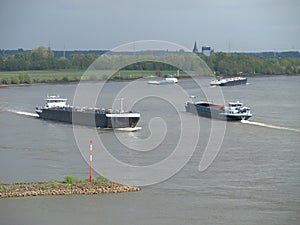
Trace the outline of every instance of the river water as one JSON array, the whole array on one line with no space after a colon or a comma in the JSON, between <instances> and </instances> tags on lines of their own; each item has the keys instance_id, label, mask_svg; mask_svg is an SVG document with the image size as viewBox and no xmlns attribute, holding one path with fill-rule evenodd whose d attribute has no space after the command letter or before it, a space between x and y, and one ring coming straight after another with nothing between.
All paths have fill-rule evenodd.
<instances>
[{"instance_id":1,"label":"river water","mask_svg":"<svg viewBox=\"0 0 300 225\"><path fill-rule=\"evenodd\" d=\"M7 199L0 199L0 225L37 224L41 225L66 224L162 224L166 225L199 224L300 224L300 103L299 76L268 76L248 79L248 85L222 88L222 93L226 101L239 100L252 108L253 116L247 123L235 122L226 123L226 128L217 156L205 171L199 171L199 165L208 142L218 142L217 137L211 134L211 120L198 117L200 125L199 140L187 163L172 176L162 182L153 182L160 173L156 171L157 176L147 175L141 180L128 180L128 182L136 183L148 181L150 185L142 186L141 191L133 193L111 194L87 196L53 196ZM73 101L76 84L59 85L0 88L0 182L6 183L56 180L63 180L65 176L70 174L80 178L89 178L89 166L76 141L71 125L37 119L34 114L34 107L43 103L43 99L48 94L58 94ZM183 125L178 121L178 113L172 105L153 95L134 105L134 110L141 112L142 116L139 125L143 129L136 132L116 132L97 129L97 135L102 138L103 143L111 148L111 154L120 160L138 167L153 164L169 156L172 152L181 136L180 131ZM178 86L184 88L188 93L202 97L200 92L216 92L217 88L209 87L210 78L201 78L202 89L197 88L192 80L180 80ZM110 107L111 98L130 82L112 82L105 86L107 91L99 101L103 107ZM145 81L139 81L132 92L143 97L143 91L153 89L155 93L172 93L173 86L148 86ZM161 143L154 150L145 152L130 151L130 148L147 149L147 137L153 143ZM192 143L197 124L190 125L184 140ZM184 102L179 102L179 113L189 121L195 119L194 115L184 112ZM118 173L118 167L106 165L106 169ZM122 140L128 144L122 147ZM99 160L96 155L95 164Z\"/></svg>"}]
</instances>

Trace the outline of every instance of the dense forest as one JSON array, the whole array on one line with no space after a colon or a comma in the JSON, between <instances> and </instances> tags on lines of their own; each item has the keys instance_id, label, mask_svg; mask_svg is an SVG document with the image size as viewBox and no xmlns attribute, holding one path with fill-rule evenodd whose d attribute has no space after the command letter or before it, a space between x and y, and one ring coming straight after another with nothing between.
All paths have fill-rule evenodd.
<instances>
[{"instance_id":1,"label":"dense forest","mask_svg":"<svg viewBox=\"0 0 300 225\"><path fill-rule=\"evenodd\" d=\"M94 54L74 54L67 58L63 57L57 58L54 55L53 51L49 48L47 48L42 46L31 51L19 52L13 55L5 56L0 57L0 71L14 71L37 70L51 70L68 69L72 68L77 69L86 69L98 56Z\"/></svg>"},{"instance_id":2,"label":"dense forest","mask_svg":"<svg viewBox=\"0 0 300 225\"><path fill-rule=\"evenodd\" d=\"M198 56L203 59L214 74L219 75L234 75L240 73L245 75L268 74L274 75L279 74L299 74L300 70L300 58L280 57L257 57L252 55L240 54L230 54L221 52L213 54L209 57L201 54ZM0 56L0 71L15 71L38 70L54 70L75 69L86 70L90 64L100 56L92 53L82 54L71 54L68 58L62 57L56 58L51 48L39 47L30 51L18 52L14 55ZM162 62L158 62L161 58L154 58L153 62L148 61L144 62L134 63L123 68L125 70L154 70L158 71L167 70L172 70L177 69L170 65L165 64ZM170 52L168 57L175 57L175 61L182 61L182 66L178 69L187 70L192 70L198 67L197 62L191 57L185 56L187 55L177 54L170 56ZM118 55L120 56L112 56L107 62L108 64L112 64L116 61L125 61L131 56ZM111 68L111 65L107 66Z\"/></svg>"},{"instance_id":3,"label":"dense forest","mask_svg":"<svg viewBox=\"0 0 300 225\"><path fill-rule=\"evenodd\" d=\"M249 55L237 54L216 53L209 57L205 56L200 56L207 64L213 72L214 71L217 75L234 75L238 73L242 73L245 75L268 74L268 75L287 74L299 74L300 70L300 58L276 57L257 57Z\"/></svg>"}]
</instances>

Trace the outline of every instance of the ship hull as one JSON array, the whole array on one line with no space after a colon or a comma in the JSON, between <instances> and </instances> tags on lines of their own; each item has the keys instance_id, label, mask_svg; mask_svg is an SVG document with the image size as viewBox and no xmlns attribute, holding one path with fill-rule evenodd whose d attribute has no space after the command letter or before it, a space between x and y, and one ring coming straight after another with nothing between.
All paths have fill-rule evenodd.
<instances>
[{"instance_id":1,"label":"ship hull","mask_svg":"<svg viewBox=\"0 0 300 225\"><path fill-rule=\"evenodd\" d=\"M231 81L224 82L226 83L222 83L218 86L231 86L240 85L247 84L247 78L244 79Z\"/></svg>"},{"instance_id":2,"label":"ship hull","mask_svg":"<svg viewBox=\"0 0 300 225\"><path fill-rule=\"evenodd\" d=\"M46 120L50 120L74 124L104 128L127 128L129 127L134 128L139 120L139 114L135 113L113 114L108 113L104 111L97 112L93 111L88 112L84 111L67 110L63 108L61 109L48 109L41 109L35 110L39 117Z\"/></svg>"},{"instance_id":3,"label":"ship hull","mask_svg":"<svg viewBox=\"0 0 300 225\"><path fill-rule=\"evenodd\" d=\"M215 109L208 107L203 106L190 103L186 103L185 107L187 112L193 113L199 116L209 118L220 120L235 121L247 120L252 116L240 114L234 115L229 115L224 113L224 110L219 109Z\"/></svg>"},{"instance_id":4,"label":"ship hull","mask_svg":"<svg viewBox=\"0 0 300 225\"><path fill-rule=\"evenodd\" d=\"M247 78L222 78L224 79L214 80L209 84L212 86L231 86L247 84Z\"/></svg>"}]
</instances>

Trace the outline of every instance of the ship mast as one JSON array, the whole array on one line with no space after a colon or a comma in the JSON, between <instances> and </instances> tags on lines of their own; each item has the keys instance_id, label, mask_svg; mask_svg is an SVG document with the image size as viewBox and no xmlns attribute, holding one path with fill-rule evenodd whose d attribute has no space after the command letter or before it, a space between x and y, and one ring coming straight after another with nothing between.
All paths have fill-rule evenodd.
<instances>
[{"instance_id":1,"label":"ship mast","mask_svg":"<svg viewBox=\"0 0 300 225\"><path fill-rule=\"evenodd\" d=\"M120 104L120 112L123 113L124 112L123 105L124 98L121 98L120 101L121 101Z\"/></svg>"}]
</instances>

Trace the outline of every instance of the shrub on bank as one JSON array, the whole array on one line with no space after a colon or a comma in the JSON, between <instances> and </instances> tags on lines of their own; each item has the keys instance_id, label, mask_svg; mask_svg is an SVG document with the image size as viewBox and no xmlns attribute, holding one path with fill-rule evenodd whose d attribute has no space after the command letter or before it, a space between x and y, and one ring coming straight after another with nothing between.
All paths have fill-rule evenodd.
<instances>
[{"instance_id":1,"label":"shrub on bank","mask_svg":"<svg viewBox=\"0 0 300 225\"><path fill-rule=\"evenodd\" d=\"M101 175L100 174L97 178L97 181L105 182L109 182L109 180Z\"/></svg>"},{"instance_id":2,"label":"shrub on bank","mask_svg":"<svg viewBox=\"0 0 300 225\"><path fill-rule=\"evenodd\" d=\"M10 84L10 79L8 78L2 78L1 83L2 84L6 85L9 84Z\"/></svg>"},{"instance_id":3,"label":"shrub on bank","mask_svg":"<svg viewBox=\"0 0 300 225\"><path fill-rule=\"evenodd\" d=\"M25 73L27 74L20 73L18 77L19 83L27 84L31 84L32 83L31 78L29 75L30 74Z\"/></svg>"},{"instance_id":4,"label":"shrub on bank","mask_svg":"<svg viewBox=\"0 0 300 225\"><path fill-rule=\"evenodd\" d=\"M16 78L15 76L11 78L10 83L13 84L19 84L19 80L17 76Z\"/></svg>"},{"instance_id":5,"label":"shrub on bank","mask_svg":"<svg viewBox=\"0 0 300 225\"><path fill-rule=\"evenodd\" d=\"M68 184L74 184L78 182L79 182L79 180L73 176L69 175L65 177L64 182Z\"/></svg>"}]
</instances>

